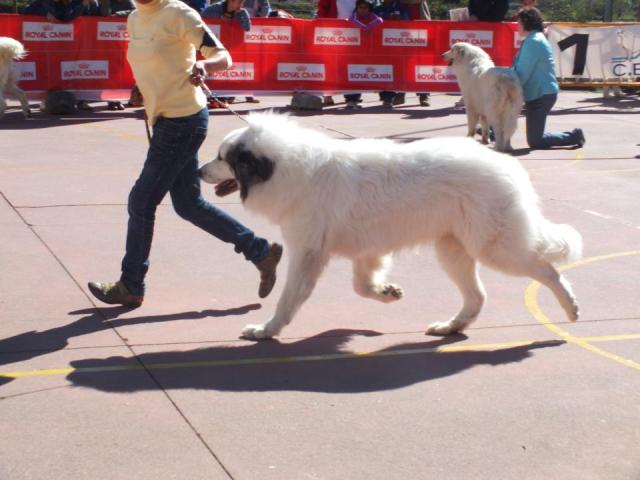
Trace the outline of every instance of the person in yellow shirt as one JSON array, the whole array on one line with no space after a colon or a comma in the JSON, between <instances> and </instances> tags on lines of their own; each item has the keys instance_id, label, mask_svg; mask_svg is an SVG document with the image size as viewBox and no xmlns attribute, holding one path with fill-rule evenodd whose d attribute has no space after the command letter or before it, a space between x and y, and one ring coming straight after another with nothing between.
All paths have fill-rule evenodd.
<instances>
[{"instance_id":1,"label":"person in yellow shirt","mask_svg":"<svg viewBox=\"0 0 640 480\"><path fill-rule=\"evenodd\" d=\"M129 45L127 55L138 87L144 99L145 110L153 132L144 166L129 195L128 204L129 217L125 253L122 263L120 280L111 283L91 282L87 285L94 296L105 303L123 305L135 308L142 304L145 291L145 277L148 270L156 209L166 194L170 194L174 208L180 216L221 240L234 245L236 251L255 264L260 273L259 297L264 298L271 292L276 280L276 268L282 254L282 246L257 236L249 229L204 199L201 194L198 167L198 151L207 134L209 116L206 96L200 86L206 75L229 68L232 63L229 53L204 23L197 12L179 0L136 0L137 8L128 18ZM196 62L196 50L200 51L205 60Z\"/></svg>"}]
</instances>

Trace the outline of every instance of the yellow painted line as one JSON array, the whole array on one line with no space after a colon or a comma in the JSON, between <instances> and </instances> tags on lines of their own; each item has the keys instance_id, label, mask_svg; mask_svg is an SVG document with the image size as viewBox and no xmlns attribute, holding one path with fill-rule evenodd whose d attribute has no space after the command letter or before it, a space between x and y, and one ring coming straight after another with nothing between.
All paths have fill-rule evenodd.
<instances>
[{"instance_id":1,"label":"yellow painted line","mask_svg":"<svg viewBox=\"0 0 640 480\"><path fill-rule=\"evenodd\" d=\"M205 361L149 364L145 367L152 370L163 369L194 368L251 365L284 364L317 361L400 356L407 355L415 355L427 353L448 353L482 351L498 351L504 349L523 347L533 347L533 348L558 345L561 341L555 339L539 341L519 341L498 343L432 347L364 352L351 352L302 356L271 357ZM19 378L39 376L46 376L67 375L73 373L89 373L115 371L140 370L146 368L139 364L131 364L129 365L121 365L72 368L47 369L39 370L7 372L0 373L0 377L11 378Z\"/></svg>"},{"instance_id":2,"label":"yellow painted line","mask_svg":"<svg viewBox=\"0 0 640 480\"><path fill-rule=\"evenodd\" d=\"M554 324L542 311L537 302L537 295L541 284L535 280L527 288L525 292L525 303L529 311L537 321L556 334L568 342L575 344L587 350L614 361L635 369L640 370L640 363L635 361L607 351L593 345L587 340L573 335ZM593 257L581 260L561 268L560 271L565 271L574 268L616 258L640 255L640 250Z\"/></svg>"},{"instance_id":3,"label":"yellow painted line","mask_svg":"<svg viewBox=\"0 0 640 480\"><path fill-rule=\"evenodd\" d=\"M619 335L600 336L584 337L579 337L583 340L589 342L603 342L623 340L631 340L640 339L640 334L621 334Z\"/></svg>"},{"instance_id":4,"label":"yellow painted line","mask_svg":"<svg viewBox=\"0 0 640 480\"><path fill-rule=\"evenodd\" d=\"M532 341L519 341L484 344L454 345L413 349L406 349L366 352L351 352L302 356L293 356L204 361L149 364L146 368L151 370L232 366L299 363L313 361L323 361L362 358L386 357L430 353L447 353L485 351L498 351L503 349L523 347L540 347L557 345L563 341L555 340ZM39 376L46 376L67 375L73 373L98 373L103 372L141 370L146 367L139 364L121 365L74 368L44 369L40 370L20 371L0 373L0 377L13 378L21 378ZM625 334L608 336L579 338L585 341L607 341L640 339L640 334Z\"/></svg>"},{"instance_id":5,"label":"yellow painted line","mask_svg":"<svg viewBox=\"0 0 640 480\"><path fill-rule=\"evenodd\" d=\"M600 170L594 170L584 171L583 173L597 174L606 173L629 173L640 172L640 168L628 168L626 169L622 169Z\"/></svg>"}]
</instances>

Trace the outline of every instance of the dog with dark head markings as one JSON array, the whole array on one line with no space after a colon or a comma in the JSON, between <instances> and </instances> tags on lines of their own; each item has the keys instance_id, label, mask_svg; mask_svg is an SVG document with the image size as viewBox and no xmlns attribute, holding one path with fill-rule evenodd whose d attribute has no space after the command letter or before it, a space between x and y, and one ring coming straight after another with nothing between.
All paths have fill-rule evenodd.
<instances>
[{"instance_id":1,"label":"dog with dark head markings","mask_svg":"<svg viewBox=\"0 0 640 480\"><path fill-rule=\"evenodd\" d=\"M392 302L403 298L400 286L384 281L391 262L391 253L433 242L440 262L463 296L463 307L451 320L431 324L426 332L443 336L461 331L474 321L482 309L486 295L478 274L478 262L508 274L531 277L550 288L571 321L578 318L578 305L569 285L551 263L580 257L582 246L581 235L570 226L553 224L544 218L538 206L538 200L527 174L517 160L487 148L470 139L445 138L399 143L385 139L339 140L300 126L285 116L273 114L251 114L247 126L229 133L222 141L217 158L201 167L200 175L205 182L217 184L216 194L225 195L239 189L244 206L280 225L290 257L287 279L274 316L264 324L248 325L242 334L251 340L277 336L308 297L331 256L342 256L353 260L353 288L360 295L383 302Z\"/></svg>"},{"instance_id":2,"label":"dog with dark head markings","mask_svg":"<svg viewBox=\"0 0 640 480\"><path fill-rule=\"evenodd\" d=\"M453 45L450 50L443 54L443 58L447 60L456 75L464 100L468 126L468 136L473 137L476 132L476 127L479 121L482 132L482 143L488 143L489 133L489 126L493 129L495 136L495 146L498 151L505 152L512 150L510 141L517 128L517 120L523 105L523 94L519 79L512 68L496 67L488 54L481 48L465 42L460 42Z\"/></svg>"},{"instance_id":3,"label":"dog with dark head markings","mask_svg":"<svg viewBox=\"0 0 640 480\"><path fill-rule=\"evenodd\" d=\"M14 60L20 60L26 55L26 51L20 42L9 37L0 37L0 119L4 115L6 108L5 94L13 96L20 101L25 119L31 116L30 107L25 94L17 85L18 84L19 76L14 64Z\"/></svg>"}]
</instances>

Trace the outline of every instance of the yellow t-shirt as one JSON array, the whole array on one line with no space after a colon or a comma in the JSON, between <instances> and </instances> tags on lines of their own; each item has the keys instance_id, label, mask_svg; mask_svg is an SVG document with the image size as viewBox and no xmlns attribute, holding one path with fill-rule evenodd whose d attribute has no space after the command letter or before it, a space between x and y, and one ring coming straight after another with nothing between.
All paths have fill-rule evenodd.
<instances>
[{"instance_id":1,"label":"yellow t-shirt","mask_svg":"<svg viewBox=\"0 0 640 480\"><path fill-rule=\"evenodd\" d=\"M128 18L129 43L127 57L136 81L144 100L144 104L150 124L154 125L159 116L172 118L193 115L206 106L206 96L200 87L193 86L189 80L192 69L196 61L196 49L199 49L204 57L208 58L225 49L205 24L197 12L179 0L154 0L146 4L136 4L137 8ZM201 46L206 31L218 46L214 47Z\"/></svg>"}]
</instances>

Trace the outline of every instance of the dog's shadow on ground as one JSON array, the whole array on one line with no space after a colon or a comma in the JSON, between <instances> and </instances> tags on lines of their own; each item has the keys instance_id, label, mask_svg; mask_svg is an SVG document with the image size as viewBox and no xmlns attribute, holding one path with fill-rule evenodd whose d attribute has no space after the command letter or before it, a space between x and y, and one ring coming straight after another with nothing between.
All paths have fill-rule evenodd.
<instances>
[{"instance_id":1,"label":"dog's shadow on ground","mask_svg":"<svg viewBox=\"0 0 640 480\"><path fill-rule=\"evenodd\" d=\"M436 348L464 340L467 336L461 335L415 343L399 344L362 356L343 348L353 335L381 335L372 331L332 330L317 336L289 343L273 341L209 347L194 350L145 353L132 357L114 357L103 359L86 359L72 362L71 366L77 369L66 378L75 385L110 392L127 392L163 389L187 389L241 392L290 391L336 393L358 393L389 390L449 376L479 365L498 366L522 361L531 356L532 349L558 346L565 342L556 340L488 351L457 351L437 352Z\"/></svg>"}]
</instances>

